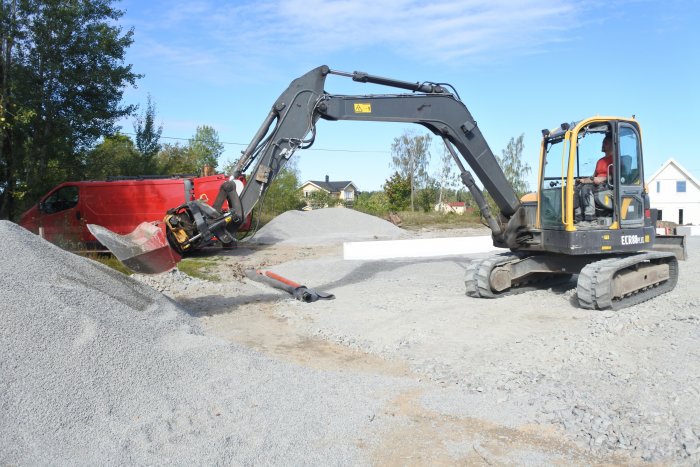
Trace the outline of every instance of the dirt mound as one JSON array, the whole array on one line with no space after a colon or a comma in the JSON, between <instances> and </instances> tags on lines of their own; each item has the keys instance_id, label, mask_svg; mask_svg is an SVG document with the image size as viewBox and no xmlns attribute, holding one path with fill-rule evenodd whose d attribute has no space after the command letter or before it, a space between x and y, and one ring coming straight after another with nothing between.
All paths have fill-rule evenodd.
<instances>
[{"instance_id":1,"label":"dirt mound","mask_svg":"<svg viewBox=\"0 0 700 467\"><path fill-rule=\"evenodd\" d=\"M248 242L259 244L274 244L281 243L303 245L318 245L376 239L384 240L401 238L406 235L405 231L385 220L350 209L342 208L328 208L310 211L288 211L278 216L259 230Z\"/></svg>"}]
</instances>

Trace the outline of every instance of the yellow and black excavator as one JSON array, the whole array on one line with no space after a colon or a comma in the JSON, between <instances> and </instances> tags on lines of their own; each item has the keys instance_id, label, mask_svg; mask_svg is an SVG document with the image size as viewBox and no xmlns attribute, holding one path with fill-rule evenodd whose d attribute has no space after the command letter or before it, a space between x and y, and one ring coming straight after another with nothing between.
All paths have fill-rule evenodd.
<instances>
[{"instance_id":1,"label":"yellow and black excavator","mask_svg":"<svg viewBox=\"0 0 700 467\"><path fill-rule=\"evenodd\" d=\"M467 296L491 298L567 280L578 273L577 293L580 306L591 309L623 308L649 299L673 289L677 281L679 257L684 258L685 246L681 238L662 241L655 236L655 213L651 209L645 184L640 126L634 118L598 117L560 125L553 129L543 131L537 192L520 200L517 196L471 114L453 87L446 83L400 81L359 72L347 73L320 66L294 80L275 102L263 123L238 161L230 181L223 183L214 208L198 200L168 210L165 220L168 245L180 254L195 250L218 239L228 243L295 150L308 148L313 144L318 120L348 120L416 123L428 129L443 140L492 233L493 244L511 251L469 262L465 280ZM583 182L592 176L604 136L612 139L612 162L608 168L606 181L593 192L595 215L585 221L577 219L579 192ZM358 82L378 84L411 91L397 94L333 95L323 90L328 75L346 76ZM481 189L465 166L466 162L496 203L500 213L492 213ZM248 182L239 194L234 180L248 173ZM229 209L221 210L226 200Z\"/></svg>"}]
</instances>

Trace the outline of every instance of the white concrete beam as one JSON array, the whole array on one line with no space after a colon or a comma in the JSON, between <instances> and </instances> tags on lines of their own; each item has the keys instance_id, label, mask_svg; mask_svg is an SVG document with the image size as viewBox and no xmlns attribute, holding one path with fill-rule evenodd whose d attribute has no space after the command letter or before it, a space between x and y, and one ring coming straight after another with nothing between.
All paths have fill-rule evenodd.
<instances>
[{"instance_id":1,"label":"white concrete beam","mask_svg":"<svg viewBox=\"0 0 700 467\"><path fill-rule=\"evenodd\" d=\"M471 237L457 237L403 240L377 241L353 242L344 242L344 260L365 260L399 258L432 257L471 254L502 250L493 246L491 236L473 236Z\"/></svg>"}]
</instances>

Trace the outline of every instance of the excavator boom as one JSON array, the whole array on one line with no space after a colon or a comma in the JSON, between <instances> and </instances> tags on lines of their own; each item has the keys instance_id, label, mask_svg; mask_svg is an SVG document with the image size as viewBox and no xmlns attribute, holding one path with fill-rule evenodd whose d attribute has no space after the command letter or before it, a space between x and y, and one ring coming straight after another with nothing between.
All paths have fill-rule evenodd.
<instances>
[{"instance_id":1,"label":"excavator boom","mask_svg":"<svg viewBox=\"0 0 700 467\"><path fill-rule=\"evenodd\" d=\"M506 219L512 218L521 204L468 109L455 93L448 93L445 86L431 83L412 83L375 76L360 72L349 73L330 70L327 66L321 66L294 80L275 102L267 117L238 162L234 176L246 172L255 161L251 179L241 194L242 216L248 215L268 187L270 182L297 149L308 147L313 144L317 121L321 119L333 121L341 120L417 123L425 127L448 143L454 145L491 195ZM415 91L411 94L363 95L335 95L327 93L324 89L326 77L331 74L352 77L354 81L378 84Z\"/></svg>"}]
</instances>

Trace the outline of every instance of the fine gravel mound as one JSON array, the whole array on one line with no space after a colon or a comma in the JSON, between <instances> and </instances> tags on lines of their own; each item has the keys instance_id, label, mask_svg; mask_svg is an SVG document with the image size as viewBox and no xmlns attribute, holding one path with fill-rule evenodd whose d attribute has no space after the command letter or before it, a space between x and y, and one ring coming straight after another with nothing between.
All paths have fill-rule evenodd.
<instances>
[{"instance_id":1,"label":"fine gravel mound","mask_svg":"<svg viewBox=\"0 0 700 467\"><path fill-rule=\"evenodd\" d=\"M387 240L400 238L406 235L405 231L385 220L350 209L344 208L326 208L309 211L288 211L278 216L264 226L248 241L257 244L273 244L318 245L340 243L347 241L359 241L377 239Z\"/></svg>"},{"instance_id":2,"label":"fine gravel mound","mask_svg":"<svg viewBox=\"0 0 700 467\"><path fill-rule=\"evenodd\" d=\"M0 220L0 273L3 279L0 294L0 465L25 465L220 464L233 465L282 464L348 465L368 463L358 445L370 445L381 424L368 424L390 396L381 388L401 386L401 381L374 375L320 374L314 370L272 360L257 353L202 334L195 321L185 311L153 289L97 263L63 251L14 224Z\"/></svg>"}]
</instances>

